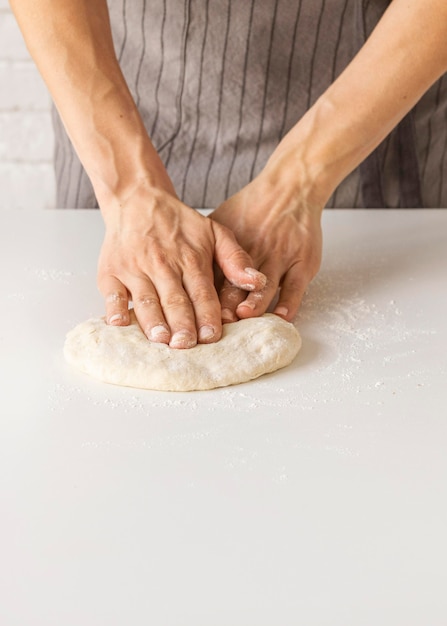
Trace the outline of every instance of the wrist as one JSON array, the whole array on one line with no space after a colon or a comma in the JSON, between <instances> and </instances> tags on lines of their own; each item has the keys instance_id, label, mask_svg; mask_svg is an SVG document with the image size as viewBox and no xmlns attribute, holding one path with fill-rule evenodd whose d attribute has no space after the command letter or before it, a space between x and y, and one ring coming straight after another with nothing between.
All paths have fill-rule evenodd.
<instances>
[{"instance_id":1,"label":"wrist","mask_svg":"<svg viewBox=\"0 0 447 626\"><path fill-rule=\"evenodd\" d=\"M268 161L265 169L272 177L276 177L278 188L285 185L299 194L303 203L313 210L322 211L330 197L338 185L349 172L350 159L346 157L350 150L341 140L343 132L340 128L336 128L333 121L335 117L334 107L329 98L325 97L319 99L313 106L287 134L280 142Z\"/></svg>"},{"instance_id":2,"label":"wrist","mask_svg":"<svg viewBox=\"0 0 447 626\"><path fill-rule=\"evenodd\" d=\"M101 141L96 142L97 149L96 159L88 172L100 207L105 213L124 207L128 202L130 198L137 196L141 193L155 195L159 193L168 193L175 196L175 191L162 160L152 144L138 114L133 124L128 124L122 133L111 132L101 137Z\"/></svg>"},{"instance_id":3,"label":"wrist","mask_svg":"<svg viewBox=\"0 0 447 626\"><path fill-rule=\"evenodd\" d=\"M383 130L380 126L378 132L372 132L373 121L370 114L368 118L364 111L351 105L343 93L339 94L334 83L307 112L280 142L267 164L267 168L277 172L280 177L286 180L303 194L310 206L324 207L332 194L345 177L349 175L374 148L382 137ZM370 122L366 125L365 118Z\"/></svg>"},{"instance_id":4,"label":"wrist","mask_svg":"<svg viewBox=\"0 0 447 626\"><path fill-rule=\"evenodd\" d=\"M146 172L134 177L118 188L112 189L108 188L97 196L98 202L106 228L123 230L128 227L132 230L145 229L153 221L159 219L161 211L165 212L166 207L171 205L176 198L175 192L169 180L169 185L154 181L153 172Z\"/></svg>"}]
</instances>

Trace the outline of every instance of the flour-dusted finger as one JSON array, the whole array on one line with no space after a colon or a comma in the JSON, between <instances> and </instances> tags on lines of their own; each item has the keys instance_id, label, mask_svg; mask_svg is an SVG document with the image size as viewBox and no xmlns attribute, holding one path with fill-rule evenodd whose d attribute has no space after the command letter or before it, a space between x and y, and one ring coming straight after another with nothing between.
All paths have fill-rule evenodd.
<instances>
[{"instance_id":1,"label":"flour-dusted finger","mask_svg":"<svg viewBox=\"0 0 447 626\"><path fill-rule=\"evenodd\" d=\"M223 323L228 323L237 321L239 319L236 313L236 310L239 304L245 300L247 292L235 286L225 279L219 291L219 297L221 305L221 316Z\"/></svg>"},{"instance_id":2,"label":"flour-dusted finger","mask_svg":"<svg viewBox=\"0 0 447 626\"><path fill-rule=\"evenodd\" d=\"M139 324L146 336L151 342L169 344L171 333L169 327L163 314L157 291L152 282L147 278L129 280L134 310Z\"/></svg>"},{"instance_id":3,"label":"flour-dusted finger","mask_svg":"<svg viewBox=\"0 0 447 626\"><path fill-rule=\"evenodd\" d=\"M184 288L181 275L178 272L165 268L159 271L155 286L157 291L164 317L170 330L170 337L169 346L178 349L187 349L193 347L197 344L197 333L195 316L193 307L190 297Z\"/></svg>"},{"instance_id":4,"label":"flour-dusted finger","mask_svg":"<svg viewBox=\"0 0 447 626\"><path fill-rule=\"evenodd\" d=\"M129 313L128 309L129 303L129 296L126 287L116 278L112 276L107 276L98 278L98 287L105 300L106 318L107 325L124 326L129 324Z\"/></svg>"},{"instance_id":5,"label":"flour-dusted finger","mask_svg":"<svg viewBox=\"0 0 447 626\"><path fill-rule=\"evenodd\" d=\"M279 260L274 259L270 259L268 263L261 265L261 270L263 274L267 276L267 282L265 286L262 290L248 293L246 298L237 307L236 312L239 318L246 318L258 316L264 314L273 300L277 292L279 286L280 276L278 271L279 265Z\"/></svg>"},{"instance_id":6,"label":"flour-dusted finger","mask_svg":"<svg viewBox=\"0 0 447 626\"><path fill-rule=\"evenodd\" d=\"M196 271L190 270L189 274L184 274L183 279L183 283L185 290L189 296L193 307L195 317L197 332L197 338L199 343L210 343L218 341L221 337L222 333L222 329L220 305L214 283L212 268L203 266L204 267L197 267Z\"/></svg>"},{"instance_id":7,"label":"flour-dusted finger","mask_svg":"<svg viewBox=\"0 0 447 626\"><path fill-rule=\"evenodd\" d=\"M239 245L233 233L226 228L216 222L212 221L215 238L215 260L218 265L229 282L235 286L246 291L259 291L265 287L267 280L266 276L261 272L255 269L253 261L249 254Z\"/></svg>"},{"instance_id":8,"label":"flour-dusted finger","mask_svg":"<svg viewBox=\"0 0 447 626\"><path fill-rule=\"evenodd\" d=\"M308 275L304 271L303 264L297 263L288 271L283 280L278 301L273 312L287 321L291 322L297 313L306 289L309 283Z\"/></svg>"}]
</instances>

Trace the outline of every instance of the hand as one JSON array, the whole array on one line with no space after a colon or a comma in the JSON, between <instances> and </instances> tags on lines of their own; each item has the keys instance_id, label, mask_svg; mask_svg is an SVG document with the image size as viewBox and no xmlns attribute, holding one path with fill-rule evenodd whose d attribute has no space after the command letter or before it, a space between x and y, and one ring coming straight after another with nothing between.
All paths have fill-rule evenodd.
<instances>
[{"instance_id":1,"label":"hand","mask_svg":"<svg viewBox=\"0 0 447 626\"><path fill-rule=\"evenodd\" d=\"M99 260L98 275L98 286L105 299L107 324L126 326L129 322L128 304L132 300L138 322L149 340L167 344L174 348L191 348L198 342L208 343L217 341L221 336L222 328L220 303L214 286L213 259L229 282L245 289L261 290L266 282L265 277L253 269L253 262L247 253L242 250L231 231L216 222L204 217L178 200L174 193L161 189L156 190L141 185L119 206L103 212L105 217L106 233Z\"/></svg>"},{"instance_id":2,"label":"hand","mask_svg":"<svg viewBox=\"0 0 447 626\"><path fill-rule=\"evenodd\" d=\"M254 262L254 267L267 276L267 284L263 290L247 294L246 290L237 288L224 279L220 280L220 295L223 321L230 322L242 318L258 316L266 311L280 289L279 298L273 312L290 322L296 314L307 285L317 273L321 263L322 239L320 220L322 207L309 207L300 193L291 185L284 184L278 185L276 176L270 176L270 172L264 171L248 185L226 201L210 215L213 220L232 229L238 242L250 255Z\"/></svg>"}]
</instances>

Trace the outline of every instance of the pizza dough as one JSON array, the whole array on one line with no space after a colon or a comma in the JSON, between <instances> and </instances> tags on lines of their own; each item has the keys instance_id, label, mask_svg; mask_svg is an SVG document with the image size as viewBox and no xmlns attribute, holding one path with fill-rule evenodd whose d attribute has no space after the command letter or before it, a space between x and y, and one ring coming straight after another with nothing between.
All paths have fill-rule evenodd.
<instances>
[{"instance_id":1,"label":"pizza dough","mask_svg":"<svg viewBox=\"0 0 447 626\"><path fill-rule=\"evenodd\" d=\"M224 325L222 339L216 343L200 344L193 348L182 350L170 348L166 345L149 342L140 327L132 309L130 325L126 327L108 326L103 318L91 319L77 326L67 334L64 350L66 360L76 368L104 382L120 385L154 390L175 391L205 390L245 382L281 368L291 363L301 347L301 338L294 326L275 315L267 314L261 317L248 319Z\"/></svg>"}]
</instances>

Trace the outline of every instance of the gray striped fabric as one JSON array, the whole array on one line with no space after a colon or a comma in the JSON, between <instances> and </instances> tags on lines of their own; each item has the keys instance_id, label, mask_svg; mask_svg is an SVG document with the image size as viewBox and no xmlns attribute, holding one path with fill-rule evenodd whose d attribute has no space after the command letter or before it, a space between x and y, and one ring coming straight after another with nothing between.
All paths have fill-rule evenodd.
<instances>
[{"instance_id":1,"label":"gray striped fabric","mask_svg":"<svg viewBox=\"0 0 447 626\"><path fill-rule=\"evenodd\" d=\"M260 171L278 142L347 65L376 24L389 2L383 0L108 0L116 50L122 68L151 138L165 163L179 196L192 207L213 207L245 185ZM328 207L402 206L447 207L447 81L445 77L426 93L402 126L396 128L371 157L341 184L328 203ZM92 188L55 112L56 149L55 160L58 189L58 207L97 207Z\"/></svg>"}]
</instances>

